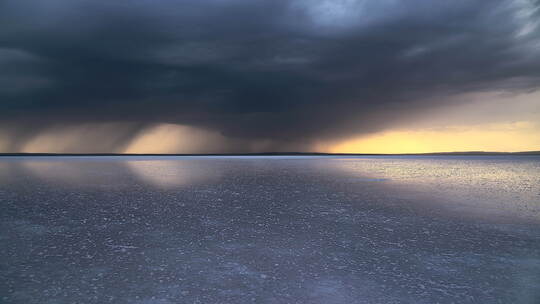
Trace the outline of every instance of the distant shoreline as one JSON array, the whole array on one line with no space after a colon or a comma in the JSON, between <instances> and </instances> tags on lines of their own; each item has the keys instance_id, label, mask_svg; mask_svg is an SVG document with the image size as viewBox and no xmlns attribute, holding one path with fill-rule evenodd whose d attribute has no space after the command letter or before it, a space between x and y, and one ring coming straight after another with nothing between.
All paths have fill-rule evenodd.
<instances>
[{"instance_id":1,"label":"distant shoreline","mask_svg":"<svg viewBox=\"0 0 540 304\"><path fill-rule=\"evenodd\" d=\"M495 152L473 151L466 151L462 152L446 152L424 153L398 153L394 154L360 153L332 153L288 152L275 152L253 153L220 153L198 154L145 154L123 153L0 153L0 157L11 156L20 156L24 157L41 156L125 156L479 156L526 155L540 155L540 151L507 152Z\"/></svg>"}]
</instances>

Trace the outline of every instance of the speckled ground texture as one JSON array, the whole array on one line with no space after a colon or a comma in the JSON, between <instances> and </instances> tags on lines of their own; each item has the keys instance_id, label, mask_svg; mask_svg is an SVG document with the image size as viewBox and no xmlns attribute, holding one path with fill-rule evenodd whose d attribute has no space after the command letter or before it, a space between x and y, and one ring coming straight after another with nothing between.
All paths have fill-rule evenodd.
<instances>
[{"instance_id":1,"label":"speckled ground texture","mask_svg":"<svg viewBox=\"0 0 540 304\"><path fill-rule=\"evenodd\" d=\"M0 303L131 303L138 304L205 303L540 303L540 157L536 156L427 156L419 157L0 157Z\"/></svg>"}]
</instances>

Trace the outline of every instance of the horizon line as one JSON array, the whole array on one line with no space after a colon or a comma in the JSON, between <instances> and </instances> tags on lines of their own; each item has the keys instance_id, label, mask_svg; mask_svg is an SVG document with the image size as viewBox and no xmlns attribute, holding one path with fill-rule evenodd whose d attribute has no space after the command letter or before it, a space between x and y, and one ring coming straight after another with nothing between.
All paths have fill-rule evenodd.
<instances>
[{"instance_id":1,"label":"horizon line","mask_svg":"<svg viewBox=\"0 0 540 304\"><path fill-rule=\"evenodd\" d=\"M23 152L7 153L0 153L0 157L5 156L303 156L303 155L307 156L311 155L316 156L371 156L404 156L408 155L412 156L417 155L421 156L422 155L428 156L433 155L511 155L540 155L540 150L536 150L534 151L502 152L490 151L465 151L443 152L408 153L336 153L314 152L267 152L245 153L57 153L37 152L27 153Z\"/></svg>"}]
</instances>

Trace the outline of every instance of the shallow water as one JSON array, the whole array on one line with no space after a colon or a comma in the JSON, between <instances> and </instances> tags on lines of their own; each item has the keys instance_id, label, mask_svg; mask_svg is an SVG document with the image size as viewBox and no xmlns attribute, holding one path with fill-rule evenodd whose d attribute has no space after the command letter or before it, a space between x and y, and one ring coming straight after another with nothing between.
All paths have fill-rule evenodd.
<instances>
[{"instance_id":1,"label":"shallow water","mask_svg":"<svg viewBox=\"0 0 540 304\"><path fill-rule=\"evenodd\" d=\"M0 300L7 303L540 303L540 156L503 156L481 157L438 156L431 157L0 157Z\"/></svg>"}]
</instances>

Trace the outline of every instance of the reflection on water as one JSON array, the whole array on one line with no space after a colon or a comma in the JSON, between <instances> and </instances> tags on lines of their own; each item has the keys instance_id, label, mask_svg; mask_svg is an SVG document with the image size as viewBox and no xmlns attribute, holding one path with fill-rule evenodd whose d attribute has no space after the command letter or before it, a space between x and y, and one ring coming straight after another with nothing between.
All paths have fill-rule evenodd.
<instances>
[{"instance_id":1,"label":"reflection on water","mask_svg":"<svg viewBox=\"0 0 540 304\"><path fill-rule=\"evenodd\" d=\"M135 175L146 182L150 185L161 188L170 188L198 184L207 182L221 178L221 173L219 163L210 168L195 160L161 160L156 159L152 160L148 160L128 161L124 163L131 171Z\"/></svg>"},{"instance_id":2,"label":"reflection on water","mask_svg":"<svg viewBox=\"0 0 540 304\"><path fill-rule=\"evenodd\" d=\"M156 157L152 158L136 157L121 158L115 157L101 157L97 158L87 157L68 157L61 159L54 157L42 157L28 158L6 157L5 161L0 161L0 180L6 183L13 182L18 178L31 179L38 181L60 185L64 187L86 188L99 187L122 187L129 183L140 184L150 187L154 187L166 189L203 183L218 180L222 176L220 162L209 164L196 159L190 160L173 159L166 157Z\"/></svg>"},{"instance_id":3,"label":"reflection on water","mask_svg":"<svg viewBox=\"0 0 540 304\"><path fill-rule=\"evenodd\" d=\"M96 184L106 183L109 184L123 177L122 165L118 163L109 161L102 162L85 159L78 160L74 159L66 161L61 161L54 159L43 158L35 160L12 162L21 172L18 174L26 174L34 178L47 183L56 183L64 186L81 187L90 187Z\"/></svg>"},{"instance_id":4,"label":"reflection on water","mask_svg":"<svg viewBox=\"0 0 540 304\"><path fill-rule=\"evenodd\" d=\"M0 158L0 280L5 287L0 288L0 303L385 303L537 303L540 298L540 220L537 216L540 190L540 157L438 157L410 158L388 157L366 158L300 157L59 157L22 158ZM488 208L506 213L505 221L491 220L476 215L492 215ZM462 209L447 210L450 204L461 205ZM483 207L472 216L473 206Z\"/></svg>"},{"instance_id":5,"label":"reflection on water","mask_svg":"<svg viewBox=\"0 0 540 304\"><path fill-rule=\"evenodd\" d=\"M473 207L476 212L485 212L485 208L495 209L501 212L510 212L520 216L540 218L540 156L508 157L450 156L448 157L368 157L335 159L331 162L331 167L335 168L343 173L357 178L361 181L365 181L367 176L373 180L387 181L394 186L403 186L399 195L406 196L411 195L430 200L435 204L440 203L452 204L461 208L468 208L471 212Z\"/></svg>"}]
</instances>

